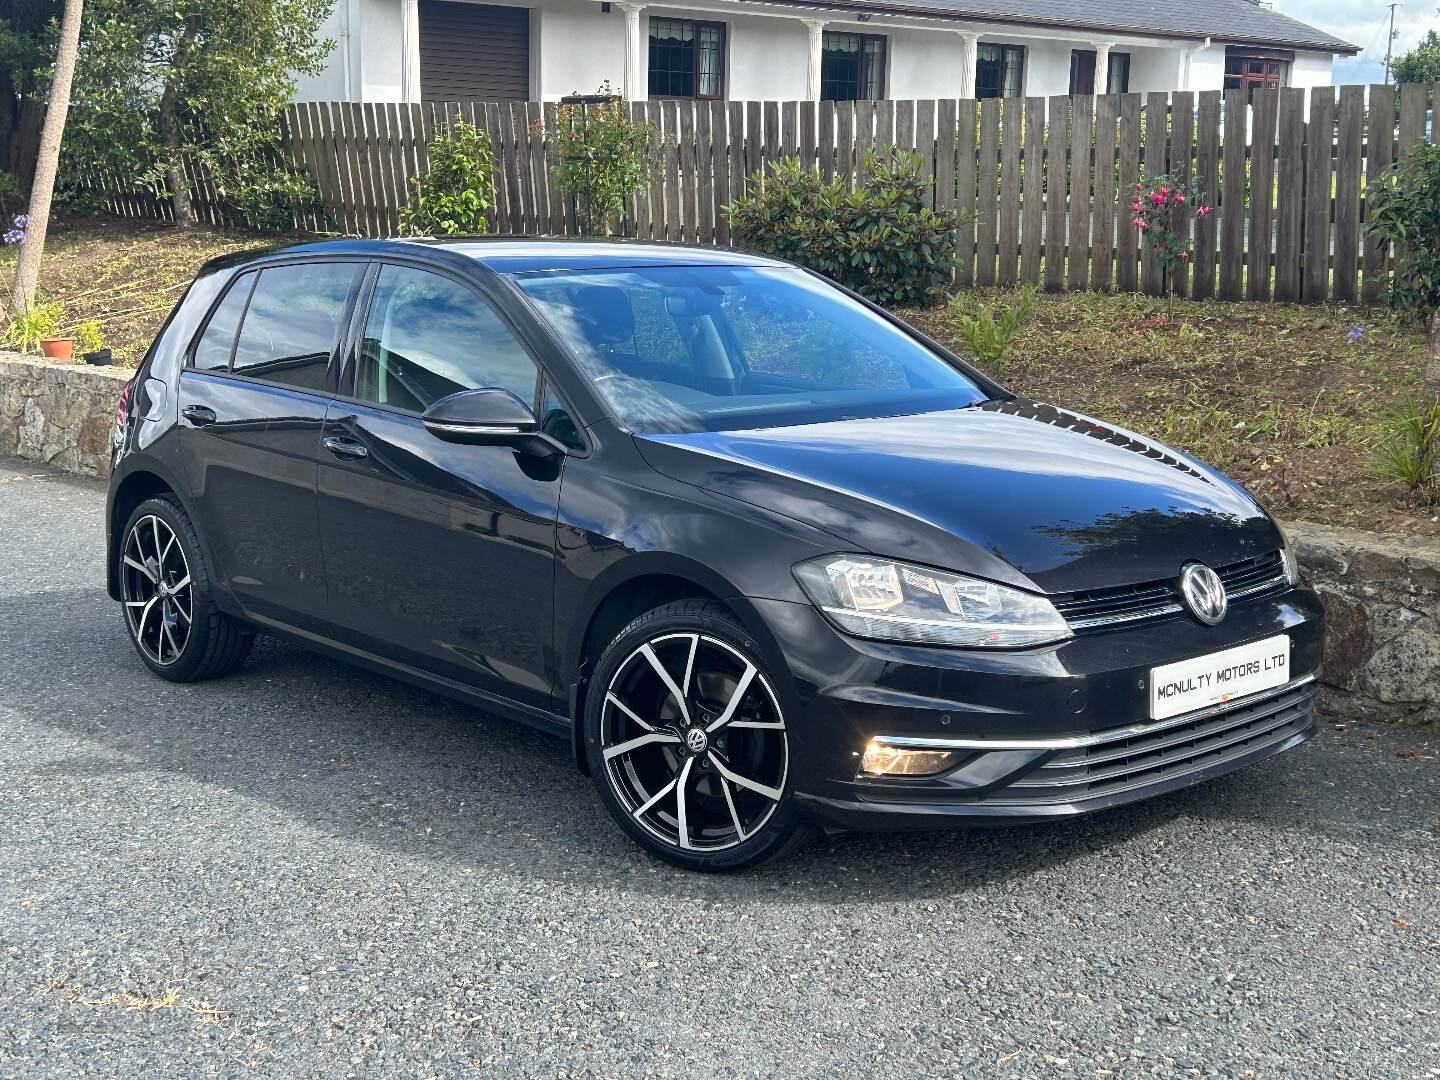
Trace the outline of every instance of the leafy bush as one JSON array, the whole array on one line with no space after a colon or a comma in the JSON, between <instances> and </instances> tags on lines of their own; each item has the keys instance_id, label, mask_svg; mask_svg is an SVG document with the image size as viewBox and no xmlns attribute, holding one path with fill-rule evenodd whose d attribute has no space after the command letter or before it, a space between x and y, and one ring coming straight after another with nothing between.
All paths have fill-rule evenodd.
<instances>
[{"instance_id":1,"label":"leafy bush","mask_svg":"<svg viewBox=\"0 0 1440 1080\"><path fill-rule=\"evenodd\" d=\"M15 315L5 332L5 344L24 352L38 352L40 341L56 337L65 315L64 305L57 303L42 303L37 301L25 312Z\"/></svg>"},{"instance_id":2,"label":"leafy bush","mask_svg":"<svg viewBox=\"0 0 1440 1080\"><path fill-rule=\"evenodd\" d=\"M1412 498L1433 502L1440 497L1440 399L1426 406L1410 408L1399 416L1391 426L1390 437L1383 447L1378 465L1380 474L1403 485Z\"/></svg>"},{"instance_id":3,"label":"leafy bush","mask_svg":"<svg viewBox=\"0 0 1440 1080\"><path fill-rule=\"evenodd\" d=\"M819 172L803 167L797 158L786 158L772 165L769 174L757 173L750 182L753 195L737 199L726 208L736 243L804 265L881 304L929 305L953 278L957 260L956 231L972 214L926 208L923 199L928 190L919 155L893 150L867 152L864 179L851 191L842 179L826 180Z\"/></svg>"},{"instance_id":4,"label":"leafy bush","mask_svg":"<svg viewBox=\"0 0 1440 1080\"><path fill-rule=\"evenodd\" d=\"M1440 394L1440 145L1420 143L1371 186L1368 193L1370 216L1366 230L1395 246L1397 254L1391 285L1391 306L1429 326L1429 348L1424 381L1430 394Z\"/></svg>"},{"instance_id":5,"label":"leafy bush","mask_svg":"<svg viewBox=\"0 0 1440 1080\"><path fill-rule=\"evenodd\" d=\"M993 307L961 295L955 297L950 303L957 335L967 352L984 368L994 371L1002 368L1008 358L1012 345L1023 331L1032 311L1036 291L1034 285L1027 285L1020 290L1013 305L997 302Z\"/></svg>"},{"instance_id":6,"label":"leafy bush","mask_svg":"<svg viewBox=\"0 0 1440 1080\"><path fill-rule=\"evenodd\" d=\"M416 190L411 202L399 212L402 230L412 235L475 235L488 231L488 211L495 205L492 178L495 164L489 134L466 121L457 119L438 127L428 146L429 171L412 181Z\"/></svg>"},{"instance_id":7,"label":"leafy bush","mask_svg":"<svg viewBox=\"0 0 1440 1080\"><path fill-rule=\"evenodd\" d=\"M541 121L531 130L546 137L559 189L576 199L577 220L584 235L608 235L612 223L622 216L629 199L650 184L659 155L659 131L651 124L631 120L625 103L605 82L591 101L583 104L563 104L558 108L555 131L546 133Z\"/></svg>"},{"instance_id":8,"label":"leafy bush","mask_svg":"<svg viewBox=\"0 0 1440 1080\"><path fill-rule=\"evenodd\" d=\"M18 180L13 173L0 170L0 218L7 219L22 210L23 194Z\"/></svg>"},{"instance_id":9,"label":"leafy bush","mask_svg":"<svg viewBox=\"0 0 1440 1080\"><path fill-rule=\"evenodd\" d=\"M80 322L74 331L75 346L74 351L77 356L81 356L101 350L104 346L103 329L102 323L97 319L88 319Z\"/></svg>"}]
</instances>

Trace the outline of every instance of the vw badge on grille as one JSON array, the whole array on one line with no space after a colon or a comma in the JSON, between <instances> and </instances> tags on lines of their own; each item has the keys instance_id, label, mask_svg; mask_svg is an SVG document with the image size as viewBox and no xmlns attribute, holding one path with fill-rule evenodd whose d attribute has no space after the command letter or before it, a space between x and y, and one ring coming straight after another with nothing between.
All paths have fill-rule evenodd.
<instances>
[{"instance_id":1,"label":"vw badge on grille","mask_svg":"<svg viewBox=\"0 0 1440 1080\"><path fill-rule=\"evenodd\" d=\"M1180 578L1180 593L1185 606L1202 622L1208 625L1216 625L1224 619L1228 609L1228 596L1223 582L1212 568L1202 563L1193 562L1184 565Z\"/></svg>"}]
</instances>

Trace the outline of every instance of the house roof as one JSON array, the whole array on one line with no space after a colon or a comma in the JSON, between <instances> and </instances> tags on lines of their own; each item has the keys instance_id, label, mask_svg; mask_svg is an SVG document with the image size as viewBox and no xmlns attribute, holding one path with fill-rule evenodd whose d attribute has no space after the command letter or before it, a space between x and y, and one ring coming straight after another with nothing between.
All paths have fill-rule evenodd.
<instances>
[{"instance_id":1,"label":"house roof","mask_svg":"<svg viewBox=\"0 0 1440 1080\"><path fill-rule=\"evenodd\" d=\"M1021 25L1190 39L1214 38L1219 43L1274 46L1352 54L1360 51L1357 46L1250 0L1091 0L1081 5L1072 0L779 0L797 5L989 22L1007 22Z\"/></svg>"}]
</instances>

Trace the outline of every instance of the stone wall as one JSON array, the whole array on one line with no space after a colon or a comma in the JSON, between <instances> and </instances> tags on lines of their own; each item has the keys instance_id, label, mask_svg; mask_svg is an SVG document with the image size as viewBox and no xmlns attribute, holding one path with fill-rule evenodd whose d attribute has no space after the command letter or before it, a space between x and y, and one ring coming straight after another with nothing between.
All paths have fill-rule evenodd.
<instances>
[{"instance_id":1,"label":"stone wall","mask_svg":"<svg viewBox=\"0 0 1440 1080\"><path fill-rule=\"evenodd\" d=\"M128 369L91 367L75 362L63 362L0 351L0 455L16 455L82 474L106 476L109 469L109 441L113 427L117 401L125 382L134 372Z\"/></svg>"},{"instance_id":2,"label":"stone wall","mask_svg":"<svg viewBox=\"0 0 1440 1080\"><path fill-rule=\"evenodd\" d=\"M1286 526L1304 570L1325 598L1330 621L1325 674L1326 713L1331 716L1374 719L1440 727L1440 542L1295 522ZM0 351L0 455L16 455L76 472L103 477L108 471L108 446L117 398L131 371L44 360Z\"/></svg>"},{"instance_id":3,"label":"stone wall","mask_svg":"<svg viewBox=\"0 0 1440 1080\"><path fill-rule=\"evenodd\" d=\"M1329 717L1384 720L1440 729L1440 541L1400 535L1381 534L1295 521L1285 526L1308 580L1323 594L1329 623L1324 680L1324 710Z\"/></svg>"}]
</instances>

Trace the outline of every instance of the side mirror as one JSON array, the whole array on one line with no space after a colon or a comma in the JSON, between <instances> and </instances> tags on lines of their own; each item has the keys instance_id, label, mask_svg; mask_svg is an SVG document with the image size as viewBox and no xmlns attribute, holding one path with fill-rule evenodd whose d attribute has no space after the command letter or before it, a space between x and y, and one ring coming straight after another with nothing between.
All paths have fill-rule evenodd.
<instances>
[{"instance_id":1,"label":"side mirror","mask_svg":"<svg viewBox=\"0 0 1440 1080\"><path fill-rule=\"evenodd\" d=\"M539 422L530 408L511 392L497 387L459 391L434 402L421 416L422 423L433 436L448 442L472 445L503 445L546 458L564 454L563 446L541 431Z\"/></svg>"}]
</instances>

